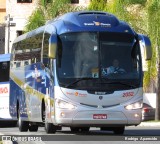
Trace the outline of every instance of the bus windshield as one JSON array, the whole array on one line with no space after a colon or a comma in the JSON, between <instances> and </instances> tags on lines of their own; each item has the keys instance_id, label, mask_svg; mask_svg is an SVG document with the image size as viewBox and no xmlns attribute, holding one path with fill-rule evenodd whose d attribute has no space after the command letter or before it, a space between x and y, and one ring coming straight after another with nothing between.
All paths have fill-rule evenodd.
<instances>
[{"instance_id":1,"label":"bus windshield","mask_svg":"<svg viewBox=\"0 0 160 144\"><path fill-rule=\"evenodd\" d=\"M88 87L93 88L100 88L102 84L104 89L108 88L109 89L129 89L128 85L131 84L135 87L140 87L141 71L141 61L139 44L135 38L135 36L128 33L99 32L80 32L78 33L69 33L60 35L58 44L57 61L57 72L60 85L64 87L68 87L76 89L76 88L81 89L87 89ZM121 84L123 83L128 83L125 85Z\"/></svg>"}]
</instances>

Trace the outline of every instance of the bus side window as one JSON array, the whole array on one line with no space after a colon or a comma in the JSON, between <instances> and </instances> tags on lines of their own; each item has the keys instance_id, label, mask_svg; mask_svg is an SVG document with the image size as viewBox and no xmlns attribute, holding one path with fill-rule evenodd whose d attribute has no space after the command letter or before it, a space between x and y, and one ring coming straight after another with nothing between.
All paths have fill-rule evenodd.
<instances>
[{"instance_id":1,"label":"bus side window","mask_svg":"<svg viewBox=\"0 0 160 144\"><path fill-rule=\"evenodd\" d=\"M0 82L10 81L9 80L9 62L1 62L0 65Z\"/></svg>"},{"instance_id":2,"label":"bus side window","mask_svg":"<svg viewBox=\"0 0 160 144\"><path fill-rule=\"evenodd\" d=\"M50 60L48 56L49 42L50 35L51 34L45 33L44 37L43 46L43 64L44 64L46 68L47 66L50 70Z\"/></svg>"},{"instance_id":3,"label":"bus side window","mask_svg":"<svg viewBox=\"0 0 160 144\"><path fill-rule=\"evenodd\" d=\"M30 62L26 61L24 62L24 66L29 65L29 63Z\"/></svg>"},{"instance_id":4,"label":"bus side window","mask_svg":"<svg viewBox=\"0 0 160 144\"><path fill-rule=\"evenodd\" d=\"M16 63L16 68L20 67L21 65L21 63L19 62Z\"/></svg>"}]
</instances>

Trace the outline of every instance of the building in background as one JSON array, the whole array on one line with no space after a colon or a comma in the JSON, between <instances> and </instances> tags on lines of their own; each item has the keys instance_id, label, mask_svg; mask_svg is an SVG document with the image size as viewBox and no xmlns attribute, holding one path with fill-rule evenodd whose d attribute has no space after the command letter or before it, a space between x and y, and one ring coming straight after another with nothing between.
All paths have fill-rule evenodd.
<instances>
[{"instance_id":1,"label":"building in background","mask_svg":"<svg viewBox=\"0 0 160 144\"><path fill-rule=\"evenodd\" d=\"M24 28L28 19L28 18L36 8L38 4L38 0L0 0L1 1L6 1L6 7L5 22L6 26L5 31L5 49L4 53L10 53L11 51L12 44L14 40L17 36L21 35ZM71 0L71 3L77 5L87 6L89 4L90 0Z\"/></svg>"},{"instance_id":2,"label":"building in background","mask_svg":"<svg viewBox=\"0 0 160 144\"><path fill-rule=\"evenodd\" d=\"M6 16L6 0L0 0L0 23L4 23L5 21L4 17Z\"/></svg>"},{"instance_id":3,"label":"building in background","mask_svg":"<svg viewBox=\"0 0 160 144\"><path fill-rule=\"evenodd\" d=\"M3 54L4 53L5 43L5 23L6 9L6 0L0 0L0 54Z\"/></svg>"},{"instance_id":4,"label":"building in background","mask_svg":"<svg viewBox=\"0 0 160 144\"><path fill-rule=\"evenodd\" d=\"M38 0L6 0L6 21L5 38L5 53L10 53L12 45L13 42L16 37L22 34L22 32L26 24L28 18L32 13L35 9L37 5Z\"/></svg>"}]
</instances>

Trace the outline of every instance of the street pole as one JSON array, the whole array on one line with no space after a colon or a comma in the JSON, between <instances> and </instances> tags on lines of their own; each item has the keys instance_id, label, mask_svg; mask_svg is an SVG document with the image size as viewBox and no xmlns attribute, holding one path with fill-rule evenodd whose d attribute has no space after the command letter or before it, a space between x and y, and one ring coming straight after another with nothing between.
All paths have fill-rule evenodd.
<instances>
[{"instance_id":1,"label":"street pole","mask_svg":"<svg viewBox=\"0 0 160 144\"><path fill-rule=\"evenodd\" d=\"M158 35L159 29L157 29L157 33L156 46L156 51L158 58L158 67L157 70L158 70L157 74L158 72L157 77L157 82L156 97L156 107L155 116L155 120L158 120L156 121L160 120L160 49L158 43Z\"/></svg>"},{"instance_id":2,"label":"street pole","mask_svg":"<svg viewBox=\"0 0 160 144\"><path fill-rule=\"evenodd\" d=\"M8 54L10 51L9 52L10 49L10 14L8 14Z\"/></svg>"},{"instance_id":3,"label":"street pole","mask_svg":"<svg viewBox=\"0 0 160 144\"><path fill-rule=\"evenodd\" d=\"M155 120L160 120L160 62L158 65L158 78L157 87L157 91L156 94L157 92L156 99L156 109L155 116Z\"/></svg>"}]
</instances>

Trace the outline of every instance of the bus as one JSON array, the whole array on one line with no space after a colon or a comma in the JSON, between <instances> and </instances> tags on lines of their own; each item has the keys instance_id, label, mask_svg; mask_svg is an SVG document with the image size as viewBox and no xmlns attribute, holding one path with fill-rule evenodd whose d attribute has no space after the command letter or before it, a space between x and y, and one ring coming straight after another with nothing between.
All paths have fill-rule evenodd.
<instances>
[{"instance_id":1,"label":"bus","mask_svg":"<svg viewBox=\"0 0 160 144\"><path fill-rule=\"evenodd\" d=\"M6 123L4 122L9 123L6 125L16 125L16 121L12 121L12 117L10 116L9 107L9 95L10 87L9 80L10 64L10 54L0 54L0 123Z\"/></svg>"},{"instance_id":2,"label":"bus","mask_svg":"<svg viewBox=\"0 0 160 144\"><path fill-rule=\"evenodd\" d=\"M84 131L86 132L90 130L90 127L98 127L101 131L109 130L114 132L114 134L123 134L125 130L125 126L138 125L141 123L142 114L143 92L142 51L144 60L150 60L152 55L151 50L151 43L149 38L145 35L136 33L128 24L120 20L115 16L109 13L98 11L81 11L77 12L70 12L48 22L43 26L22 35L16 38L13 44L11 52L11 63L18 63L17 67L11 65L10 78L10 113L13 119L18 120L19 131L38 131L39 125L43 124L45 128L46 133L54 133L64 127L69 127L72 132ZM117 59L120 67L124 69L124 71L107 74L107 67L109 67L114 59Z\"/></svg>"}]
</instances>

